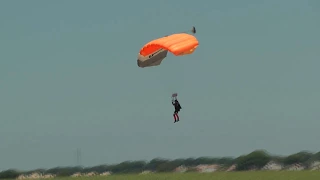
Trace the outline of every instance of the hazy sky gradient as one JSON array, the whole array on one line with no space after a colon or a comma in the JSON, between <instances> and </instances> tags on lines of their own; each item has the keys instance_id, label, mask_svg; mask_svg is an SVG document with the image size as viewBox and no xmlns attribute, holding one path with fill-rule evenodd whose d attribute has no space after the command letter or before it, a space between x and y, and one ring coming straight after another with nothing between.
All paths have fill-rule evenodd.
<instances>
[{"instance_id":1,"label":"hazy sky gradient","mask_svg":"<svg viewBox=\"0 0 320 180\"><path fill-rule=\"evenodd\" d=\"M271 153L285 155L303 150L320 151L319 139L320 115L320 85L319 81L320 53L320 1L316 0L204 0L200 1L188 0L164 0L160 1L140 0L81 0L27 1L1 0L0 8L0 169L15 168L26 170L36 168L76 165L75 153L77 148L82 148L82 165L90 166L108 163L117 163L127 160L149 160L156 157L173 158L208 156L237 156L258 149L265 149ZM169 34L189 30L193 25L198 29L197 35L200 45L193 55L175 58L171 53L160 67L140 69L137 65L136 58L140 48L150 40ZM173 124L173 110L170 97L172 92L178 92L182 107L180 123Z\"/></svg>"}]
</instances>

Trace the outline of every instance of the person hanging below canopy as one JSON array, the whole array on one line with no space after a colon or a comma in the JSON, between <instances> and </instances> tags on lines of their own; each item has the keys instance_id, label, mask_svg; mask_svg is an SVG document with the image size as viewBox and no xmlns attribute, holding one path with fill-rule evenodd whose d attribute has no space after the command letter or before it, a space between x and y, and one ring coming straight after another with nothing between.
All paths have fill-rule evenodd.
<instances>
[{"instance_id":1,"label":"person hanging below canopy","mask_svg":"<svg viewBox=\"0 0 320 180\"><path fill-rule=\"evenodd\" d=\"M174 107L175 108L173 116L174 116L174 123L178 122L179 121L180 121L179 115L178 114L179 112L182 108L178 100L177 99L177 93L174 93L172 96L172 104Z\"/></svg>"}]
</instances>

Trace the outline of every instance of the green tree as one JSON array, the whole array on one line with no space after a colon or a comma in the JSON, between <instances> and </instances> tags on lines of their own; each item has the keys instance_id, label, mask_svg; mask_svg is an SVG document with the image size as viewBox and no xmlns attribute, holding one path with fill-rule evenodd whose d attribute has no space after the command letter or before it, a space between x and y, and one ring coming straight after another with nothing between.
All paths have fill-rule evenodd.
<instances>
[{"instance_id":1,"label":"green tree","mask_svg":"<svg viewBox=\"0 0 320 180\"><path fill-rule=\"evenodd\" d=\"M244 170L248 170L252 168L256 168L260 169L261 168L268 163L271 159L269 155L265 152L261 150L256 150L258 151L253 151L253 152L245 156L242 156L237 159L237 167L236 169L240 171Z\"/></svg>"},{"instance_id":2,"label":"green tree","mask_svg":"<svg viewBox=\"0 0 320 180\"><path fill-rule=\"evenodd\" d=\"M307 165L308 161L312 158L313 154L309 152L305 151L300 151L302 152L297 153L287 156L284 160L284 164L287 165L291 165L296 163L300 163L304 165Z\"/></svg>"},{"instance_id":3,"label":"green tree","mask_svg":"<svg viewBox=\"0 0 320 180\"><path fill-rule=\"evenodd\" d=\"M0 172L0 179L13 179L17 178L20 174L17 170L12 169L8 169L10 170L7 170Z\"/></svg>"},{"instance_id":4,"label":"green tree","mask_svg":"<svg viewBox=\"0 0 320 180\"><path fill-rule=\"evenodd\" d=\"M162 165L166 163L170 161L168 160L167 160L159 158L154 158L156 159L152 159L149 163L146 164L145 169L148 170L153 171L157 171L159 168L162 169L160 166L164 166Z\"/></svg>"}]
</instances>

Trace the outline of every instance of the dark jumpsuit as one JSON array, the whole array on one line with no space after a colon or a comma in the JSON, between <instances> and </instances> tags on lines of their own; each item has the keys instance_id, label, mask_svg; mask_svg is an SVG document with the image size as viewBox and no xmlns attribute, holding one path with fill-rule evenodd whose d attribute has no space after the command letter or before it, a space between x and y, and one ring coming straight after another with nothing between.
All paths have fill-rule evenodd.
<instances>
[{"instance_id":1,"label":"dark jumpsuit","mask_svg":"<svg viewBox=\"0 0 320 180\"><path fill-rule=\"evenodd\" d=\"M180 102L179 104L178 100L174 100L173 102L172 100L172 103L175 109L174 114L173 114L175 122L178 121L179 121L178 111L179 112L181 108Z\"/></svg>"}]
</instances>

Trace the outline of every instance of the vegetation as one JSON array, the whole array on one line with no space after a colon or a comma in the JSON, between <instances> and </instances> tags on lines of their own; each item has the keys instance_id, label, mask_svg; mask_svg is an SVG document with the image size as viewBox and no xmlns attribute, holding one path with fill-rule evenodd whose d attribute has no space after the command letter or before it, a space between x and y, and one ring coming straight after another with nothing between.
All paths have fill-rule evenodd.
<instances>
[{"instance_id":1,"label":"vegetation","mask_svg":"<svg viewBox=\"0 0 320 180\"><path fill-rule=\"evenodd\" d=\"M320 180L320 171L305 172L307 171L293 172L288 171L276 172L262 172L257 172L238 172L228 173L224 172L210 173L161 173L142 175L133 174L119 175L115 175L107 177L98 176L92 177L68 178L56 178L59 180L106 180L104 179L113 180L212 180L270 180Z\"/></svg>"},{"instance_id":2,"label":"vegetation","mask_svg":"<svg viewBox=\"0 0 320 180\"><path fill-rule=\"evenodd\" d=\"M284 166L289 166L293 164L300 164L307 168L315 161L320 161L320 152L314 154L309 152L301 152L284 157L271 155L261 150L257 150L248 154L236 158L228 157L217 158L211 157L192 158L171 160L158 158L152 160L148 162L144 161L128 161L117 164L107 165L102 165L91 167L57 167L50 169L37 169L32 171L26 172L11 169L0 172L0 179L5 179L16 178L22 174L30 174L34 172L45 174L53 174L58 177L63 177L70 176L76 173L85 173L94 172L99 173L108 172L112 172L112 174L136 174L145 171L149 171L163 173L173 172L179 166L193 167L204 164L219 164L222 170L221 171L225 170L232 165L236 167L235 171L245 171L254 169L257 170L265 166L268 162L273 161ZM221 172L214 176L218 176L226 176L230 176L230 178L235 177L233 173L229 175ZM256 179L264 179L263 174L264 172L258 172ZM185 175L170 175L170 177L176 176L183 179ZM320 178L320 173L312 175L315 177ZM201 179L201 176L205 177L209 175L199 175L197 179ZM246 174L239 173L240 176L246 177ZM278 176L283 176L282 171ZM312 180L312 177L308 178L304 179ZM192 176L198 176L191 173ZM129 176L128 179L134 179ZM291 175L288 171L288 175ZM151 176L157 176L156 174ZM161 177L156 179L162 179ZM246 179L250 179L248 176Z\"/></svg>"}]
</instances>

